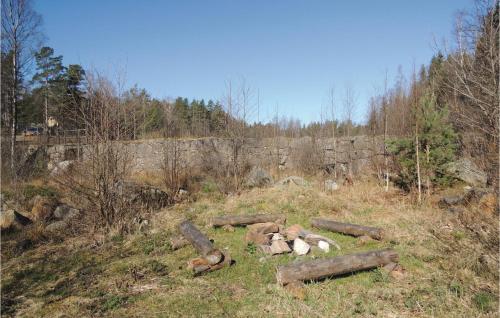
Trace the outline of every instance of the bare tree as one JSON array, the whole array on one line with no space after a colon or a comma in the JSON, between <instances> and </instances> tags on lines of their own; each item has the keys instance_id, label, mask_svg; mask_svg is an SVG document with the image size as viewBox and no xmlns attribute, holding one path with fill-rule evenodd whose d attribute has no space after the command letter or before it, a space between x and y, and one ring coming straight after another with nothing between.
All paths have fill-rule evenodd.
<instances>
[{"instance_id":1,"label":"bare tree","mask_svg":"<svg viewBox=\"0 0 500 318\"><path fill-rule=\"evenodd\" d=\"M79 113L78 120L83 123L87 136L87 143L84 148L83 160L75 164L71 172L63 177L58 177L54 181L58 182L78 195L79 199L87 203L89 216L94 227L108 229L115 228L122 229L127 226L134 213L134 209L130 209L130 194L127 189L126 179L129 175L131 160L131 156L124 145L119 142L121 137L128 135L127 128L122 124L120 105L114 85L96 72L87 74L86 100Z\"/></svg>"},{"instance_id":2,"label":"bare tree","mask_svg":"<svg viewBox=\"0 0 500 318\"><path fill-rule=\"evenodd\" d=\"M332 132L333 150L333 165L334 163L333 170L334 178L337 179L337 151L336 130L336 118L337 112L334 95L335 93L334 87L332 86L329 91L329 95L331 122L332 126L331 128Z\"/></svg>"},{"instance_id":3,"label":"bare tree","mask_svg":"<svg viewBox=\"0 0 500 318\"><path fill-rule=\"evenodd\" d=\"M162 171L163 175L163 182L169 193L173 198L183 186L182 181L187 179L189 172L185 166L181 166L181 151L180 144L177 138L173 138L173 139L165 141L162 151L163 156L163 160L161 166Z\"/></svg>"},{"instance_id":4,"label":"bare tree","mask_svg":"<svg viewBox=\"0 0 500 318\"><path fill-rule=\"evenodd\" d=\"M346 85L344 99L343 103L344 109L344 117L346 124L346 128L347 136L349 144L348 149L348 174L349 182L352 182L352 173L353 175L352 166L352 157L351 150L353 143L351 140L351 134L353 115L355 110L356 102L356 97L355 93L353 89L350 85Z\"/></svg>"},{"instance_id":5,"label":"bare tree","mask_svg":"<svg viewBox=\"0 0 500 318\"><path fill-rule=\"evenodd\" d=\"M385 190L387 193L389 186L389 178L388 161L387 142L388 122L387 99L387 70L386 72L384 82L384 95L382 101L382 108L384 127L383 141L384 151L385 176Z\"/></svg>"},{"instance_id":6,"label":"bare tree","mask_svg":"<svg viewBox=\"0 0 500 318\"><path fill-rule=\"evenodd\" d=\"M233 93L232 82L228 80L227 87L227 92L224 100L226 111L226 136L231 142L231 155L232 167L231 171L233 178L234 188L239 189L241 182L241 178L245 172L247 159L244 146L248 133L247 121L251 118L254 109L253 100L253 91L244 78L242 78L236 91L236 97Z\"/></svg>"},{"instance_id":7,"label":"bare tree","mask_svg":"<svg viewBox=\"0 0 500 318\"><path fill-rule=\"evenodd\" d=\"M9 99L10 152L10 166L12 174L15 180L16 173L15 169L16 155L16 143L18 107L19 97L22 87L22 80L28 69L33 58L33 53L39 45L40 34L39 30L42 21L40 15L34 11L31 0L8 0L2 2L2 6L1 10L2 14L2 32L1 36L2 42L1 46L2 54L10 55L12 62L12 75L9 90Z\"/></svg>"},{"instance_id":8,"label":"bare tree","mask_svg":"<svg viewBox=\"0 0 500 318\"><path fill-rule=\"evenodd\" d=\"M448 52L448 72L445 83L454 98L452 105L452 114L458 127L482 136L485 148L477 153L484 158L484 167L489 170L490 179L494 183L498 183L498 150L500 102L499 89L500 67L499 44L500 29L499 16L499 2L495 0L477 0L473 13L463 13L458 15L456 23L456 49L452 52Z\"/></svg>"}]
</instances>

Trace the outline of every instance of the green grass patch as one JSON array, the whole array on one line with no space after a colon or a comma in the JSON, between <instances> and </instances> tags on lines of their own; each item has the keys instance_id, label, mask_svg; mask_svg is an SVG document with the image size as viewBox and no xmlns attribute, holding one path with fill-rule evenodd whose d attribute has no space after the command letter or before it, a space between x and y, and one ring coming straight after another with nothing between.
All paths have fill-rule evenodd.
<instances>
[{"instance_id":1,"label":"green grass patch","mask_svg":"<svg viewBox=\"0 0 500 318\"><path fill-rule=\"evenodd\" d=\"M476 293L472 299L474 304L480 311L485 312L490 312L494 311L497 306L497 297L495 297L492 293L484 291L483 291Z\"/></svg>"}]
</instances>

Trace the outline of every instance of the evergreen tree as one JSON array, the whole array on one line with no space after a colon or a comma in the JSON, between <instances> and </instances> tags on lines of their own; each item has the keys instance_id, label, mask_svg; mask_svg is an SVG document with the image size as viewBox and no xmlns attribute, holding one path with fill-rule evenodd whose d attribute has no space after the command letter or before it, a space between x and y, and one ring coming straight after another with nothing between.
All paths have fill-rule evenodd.
<instances>
[{"instance_id":1,"label":"evergreen tree","mask_svg":"<svg viewBox=\"0 0 500 318\"><path fill-rule=\"evenodd\" d=\"M42 47L39 52L35 53L36 67L37 72L33 77L33 82L37 84L39 92L43 95L44 103L44 120L45 132L47 133L49 113L49 103L54 102L58 102L56 98L58 94L55 92L63 79L64 67L62 64L62 56L54 56L54 50L49 47Z\"/></svg>"},{"instance_id":2,"label":"evergreen tree","mask_svg":"<svg viewBox=\"0 0 500 318\"><path fill-rule=\"evenodd\" d=\"M457 150L457 136L448 120L448 111L446 107L439 107L436 101L436 97L430 93L426 93L419 100L419 106L415 111L415 116L419 129L419 143L418 148L421 155L421 169L425 178L424 184L429 190L433 185L442 186L452 183L453 177L445 172L445 165L449 162L453 161ZM394 155L399 166L398 177L396 183L404 189L408 191L417 184L416 147L414 138L402 138L388 141L388 150Z\"/></svg>"},{"instance_id":3,"label":"evergreen tree","mask_svg":"<svg viewBox=\"0 0 500 318\"><path fill-rule=\"evenodd\" d=\"M62 103L65 109L61 109L60 114L62 121L66 122L68 127L70 122L74 128L79 128L81 124L77 121L78 113L82 110L80 109L84 96L83 87L85 79L85 72L81 66L77 64L70 64L67 68L63 76L64 80L62 89L64 90L62 98Z\"/></svg>"}]
</instances>

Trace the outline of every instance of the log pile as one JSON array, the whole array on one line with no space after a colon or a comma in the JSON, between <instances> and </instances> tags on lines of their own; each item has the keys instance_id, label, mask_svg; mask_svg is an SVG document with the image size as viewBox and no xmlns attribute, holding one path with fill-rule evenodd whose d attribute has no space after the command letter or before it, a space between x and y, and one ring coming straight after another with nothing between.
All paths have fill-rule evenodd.
<instances>
[{"instance_id":1,"label":"log pile","mask_svg":"<svg viewBox=\"0 0 500 318\"><path fill-rule=\"evenodd\" d=\"M275 255L293 252L297 255L307 255L312 249L316 249L328 252L332 246L340 250L340 246L333 240L305 229L300 224L294 224L285 229L284 224L286 220L285 216L281 214L260 214L252 215L220 216L212 219L211 225L215 227L221 227L228 232L234 232L234 226L247 226L247 232L245 238L245 243L257 246L264 254ZM398 254L392 249L379 250L347 255L331 258L312 260L278 266L276 276L277 282L282 286L296 286L291 290L297 290L305 282L314 281L358 271L381 267L390 272L392 277L403 278L404 270L398 263ZM189 221L185 221L179 224L179 230L183 237L171 239L171 249L175 250L189 244L193 246L201 256L188 262L188 268L198 275L219 269L225 266L230 265L232 261L229 255L214 247L213 243ZM362 238L382 240L382 230L377 228L339 222L319 218L315 218L310 221L313 227Z\"/></svg>"},{"instance_id":2,"label":"log pile","mask_svg":"<svg viewBox=\"0 0 500 318\"><path fill-rule=\"evenodd\" d=\"M323 236L316 234L304 229L298 224L293 225L285 229L282 225L271 222L258 223L247 226L248 230L245 237L246 244L254 244L258 246L260 250L266 254L273 255L293 252L298 255L306 255L311 250L311 246L316 246L324 252L328 252L331 244L340 250L340 248L335 241Z\"/></svg>"},{"instance_id":3,"label":"log pile","mask_svg":"<svg viewBox=\"0 0 500 318\"><path fill-rule=\"evenodd\" d=\"M192 269L195 275L198 275L218 269L231 264L231 260L228 254L224 254L213 246L212 242L189 221L184 221L179 224L179 230L182 235L196 250L201 256L200 258L196 258L188 262L188 269Z\"/></svg>"}]
</instances>

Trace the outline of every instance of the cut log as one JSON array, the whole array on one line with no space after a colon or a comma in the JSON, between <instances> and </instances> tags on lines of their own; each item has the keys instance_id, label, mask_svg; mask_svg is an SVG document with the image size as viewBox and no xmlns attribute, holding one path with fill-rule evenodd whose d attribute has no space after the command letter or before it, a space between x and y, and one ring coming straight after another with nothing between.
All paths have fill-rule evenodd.
<instances>
[{"instance_id":1,"label":"cut log","mask_svg":"<svg viewBox=\"0 0 500 318\"><path fill-rule=\"evenodd\" d=\"M208 261L209 265L214 265L220 263L223 257L222 254L219 250L215 249L211 241L202 233L189 221L183 221L179 226L179 230L183 237L186 238L201 255L203 257Z\"/></svg>"},{"instance_id":2,"label":"cut log","mask_svg":"<svg viewBox=\"0 0 500 318\"><path fill-rule=\"evenodd\" d=\"M240 226L245 226L250 224L272 222L281 223L285 223L286 217L282 214L258 214L254 215L230 215L215 217L212 220L211 224L215 227L220 227L225 225Z\"/></svg>"},{"instance_id":3,"label":"cut log","mask_svg":"<svg viewBox=\"0 0 500 318\"><path fill-rule=\"evenodd\" d=\"M210 272L220 269L226 266L231 266L232 262L232 260L229 254L225 253L226 254L222 254L222 261L217 264L213 265L208 265L202 264L195 266L192 268L195 276L197 276Z\"/></svg>"},{"instance_id":4,"label":"cut log","mask_svg":"<svg viewBox=\"0 0 500 318\"><path fill-rule=\"evenodd\" d=\"M382 229L373 227L370 227L353 224L337 222L332 220L318 218L314 218L311 222L312 226L322 229L340 233L350 235L356 237L366 235L378 240L382 239Z\"/></svg>"},{"instance_id":5,"label":"cut log","mask_svg":"<svg viewBox=\"0 0 500 318\"><path fill-rule=\"evenodd\" d=\"M283 286L293 282L302 281L312 281L362 270L370 269L386 265L392 262L397 262L399 258L397 253L391 249L380 250L354 254L324 259L320 259L289 264L288 265L278 266L276 277L279 284Z\"/></svg>"}]
</instances>

